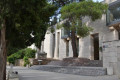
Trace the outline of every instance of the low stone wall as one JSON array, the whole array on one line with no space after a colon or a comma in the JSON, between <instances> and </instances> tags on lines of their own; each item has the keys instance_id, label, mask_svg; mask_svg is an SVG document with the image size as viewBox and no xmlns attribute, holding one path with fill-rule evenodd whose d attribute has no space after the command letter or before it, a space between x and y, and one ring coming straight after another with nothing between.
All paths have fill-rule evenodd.
<instances>
[{"instance_id":1,"label":"low stone wall","mask_svg":"<svg viewBox=\"0 0 120 80\"><path fill-rule=\"evenodd\" d=\"M61 61L52 61L46 65L51 65L64 66L79 66L82 67L80 66L86 67L84 66L89 67L103 67L103 61L101 60L96 60L84 59L84 60L80 58L76 58L76 59L64 61L65 60Z\"/></svg>"},{"instance_id":2,"label":"low stone wall","mask_svg":"<svg viewBox=\"0 0 120 80\"><path fill-rule=\"evenodd\" d=\"M107 71L108 69L107 73L108 71L108 75L113 75L111 74L118 75L120 78L120 40L114 40L116 41L111 41L103 42L103 67L108 68Z\"/></svg>"},{"instance_id":3,"label":"low stone wall","mask_svg":"<svg viewBox=\"0 0 120 80\"><path fill-rule=\"evenodd\" d=\"M15 66L24 66L24 60L22 59L17 59L15 62Z\"/></svg>"},{"instance_id":4,"label":"low stone wall","mask_svg":"<svg viewBox=\"0 0 120 80\"><path fill-rule=\"evenodd\" d=\"M15 62L15 66L24 66L24 60L22 59L17 59ZM29 58L30 64L33 64L33 60L35 60L33 58Z\"/></svg>"},{"instance_id":5,"label":"low stone wall","mask_svg":"<svg viewBox=\"0 0 120 80\"><path fill-rule=\"evenodd\" d=\"M40 70L54 72L62 73L69 74L81 75L88 76L102 76L107 74L106 68L100 67L80 67L72 66L68 67L62 66L57 66L53 65L55 66L51 65L39 65L37 66L32 66L30 69Z\"/></svg>"}]
</instances>

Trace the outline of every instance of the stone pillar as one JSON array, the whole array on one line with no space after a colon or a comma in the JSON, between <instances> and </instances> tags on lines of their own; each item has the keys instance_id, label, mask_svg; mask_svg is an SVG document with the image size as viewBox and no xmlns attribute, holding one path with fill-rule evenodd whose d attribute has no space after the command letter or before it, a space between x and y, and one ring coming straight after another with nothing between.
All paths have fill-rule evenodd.
<instances>
[{"instance_id":1,"label":"stone pillar","mask_svg":"<svg viewBox=\"0 0 120 80\"><path fill-rule=\"evenodd\" d=\"M35 55L35 59L38 59L38 53L36 51Z\"/></svg>"},{"instance_id":2,"label":"stone pillar","mask_svg":"<svg viewBox=\"0 0 120 80\"><path fill-rule=\"evenodd\" d=\"M90 36L91 39L90 40L91 52L90 58L88 59L93 60L94 60L94 49L93 38L94 37Z\"/></svg>"},{"instance_id":3,"label":"stone pillar","mask_svg":"<svg viewBox=\"0 0 120 80\"><path fill-rule=\"evenodd\" d=\"M49 51L50 56L48 57L53 58L53 42L54 44L53 39L53 33L51 33L50 36L50 53Z\"/></svg>"},{"instance_id":4,"label":"stone pillar","mask_svg":"<svg viewBox=\"0 0 120 80\"><path fill-rule=\"evenodd\" d=\"M41 53L45 52L44 51L44 41L42 41L41 44Z\"/></svg>"},{"instance_id":5,"label":"stone pillar","mask_svg":"<svg viewBox=\"0 0 120 80\"><path fill-rule=\"evenodd\" d=\"M38 59L39 57L40 51L41 50L37 48L37 52L35 54L35 59Z\"/></svg>"},{"instance_id":6,"label":"stone pillar","mask_svg":"<svg viewBox=\"0 0 120 80\"><path fill-rule=\"evenodd\" d=\"M57 32L56 39L55 50L55 54L54 58L57 59L59 58L59 48L60 36L60 32Z\"/></svg>"},{"instance_id":7,"label":"stone pillar","mask_svg":"<svg viewBox=\"0 0 120 80\"><path fill-rule=\"evenodd\" d=\"M50 54L51 58L54 58L55 48L55 34L51 34L50 43Z\"/></svg>"}]
</instances>

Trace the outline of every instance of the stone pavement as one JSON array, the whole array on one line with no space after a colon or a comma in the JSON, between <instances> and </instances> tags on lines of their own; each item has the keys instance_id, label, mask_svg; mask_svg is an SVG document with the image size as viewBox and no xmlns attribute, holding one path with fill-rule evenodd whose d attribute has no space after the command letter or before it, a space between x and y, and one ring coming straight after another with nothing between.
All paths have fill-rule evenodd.
<instances>
[{"instance_id":1,"label":"stone pavement","mask_svg":"<svg viewBox=\"0 0 120 80\"><path fill-rule=\"evenodd\" d=\"M19 67L14 67L14 69L13 67L14 71L18 71L19 76L20 80L120 80L116 77L118 76L95 76L97 77L91 76L81 76L77 75L65 74L50 72L37 70L32 70L27 68Z\"/></svg>"},{"instance_id":2,"label":"stone pavement","mask_svg":"<svg viewBox=\"0 0 120 80\"><path fill-rule=\"evenodd\" d=\"M50 65L35 65L29 68L35 70L40 70L45 71L54 72L68 74L72 74L86 76L103 76L107 74L107 72L106 68L100 67L86 67L72 66L64 66Z\"/></svg>"}]
</instances>

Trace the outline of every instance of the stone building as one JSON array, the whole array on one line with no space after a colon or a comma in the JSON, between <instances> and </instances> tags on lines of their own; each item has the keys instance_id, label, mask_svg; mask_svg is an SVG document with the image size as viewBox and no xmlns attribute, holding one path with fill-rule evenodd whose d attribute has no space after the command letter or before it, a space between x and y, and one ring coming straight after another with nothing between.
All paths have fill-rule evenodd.
<instances>
[{"instance_id":1,"label":"stone building","mask_svg":"<svg viewBox=\"0 0 120 80\"><path fill-rule=\"evenodd\" d=\"M103 3L108 3L109 5L109 10L108 8L107 14L103 14L101 19L97 20L94 22L93 22L88 18L90 17L86 17L83 19L83 23L85 23L89 26L90 26L94 29L90 34L90 35L84 38L79 38L79 35L77 38L77 44L79 56L80 57L88 58L92 60L102 60L103 62L103 67L107 68L110 72L110 70L112 71L113 69L113 74L115 74L120 75L120 0L104 0ZM72 51L71 41L69 37L68 36L67 32L62 28L63 29L56 29L55 32L54 33L50 33L49 30L46 34L44 42L42 42L42 50L47 53L47 58L64 59L62 58L71 57L73 56ZM56 26L54 27L56 28Z\"/></svg>"}]
</instances>

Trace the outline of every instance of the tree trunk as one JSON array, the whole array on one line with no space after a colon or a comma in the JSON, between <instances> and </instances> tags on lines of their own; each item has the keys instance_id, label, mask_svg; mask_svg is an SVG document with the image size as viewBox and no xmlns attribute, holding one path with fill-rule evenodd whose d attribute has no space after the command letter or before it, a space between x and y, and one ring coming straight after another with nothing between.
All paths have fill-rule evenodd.
<instances>
[{"instance_id":1,"label":"tree trunk","mask_svg":"<svg viewBox=\"0 0 120 80\"><path fill-rule=\"evenodd\" d=\"M78 57L77 47L76 44L76 40L75 31L73 29L71 33L71 37L72 43L71 41L73 52L73 57Z\"/></svg>"},{"instance_id":2,"label":"tree trunk","mask_svg":"<svg viewBox=\"0 0 120 80\"><path fill-rule=\"evenodd\" d=\"M0 31L0 80L6 80L6 55L7 57L6 52L6 46L5 33L5 25L3 25Z\"/></svg>"}]
</instances>

